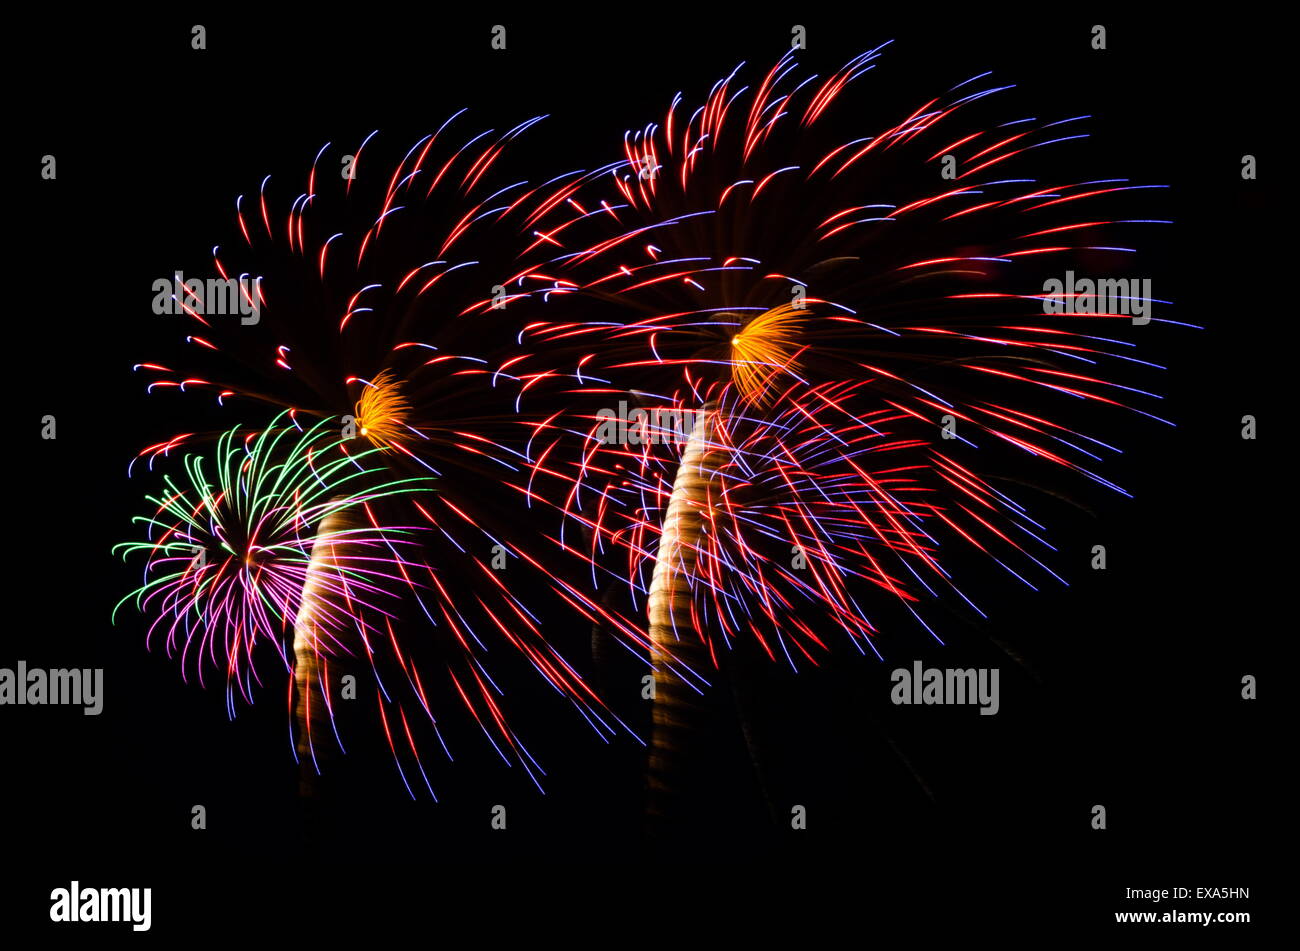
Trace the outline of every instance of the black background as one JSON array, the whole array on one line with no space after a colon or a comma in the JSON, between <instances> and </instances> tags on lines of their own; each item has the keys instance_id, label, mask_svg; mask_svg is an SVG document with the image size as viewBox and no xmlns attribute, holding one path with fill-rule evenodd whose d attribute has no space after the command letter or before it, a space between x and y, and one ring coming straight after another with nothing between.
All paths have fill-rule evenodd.
<instances>
[{"instance_id":1,"label":"black background","mask_svg":"<svg viewBox=\"0 0 1300 951\"><path fill-rule=\"evenodd\" d=\"M0 666L104 667L106 706L98 718L71 707L2 709L5 887L0 892L0 929L48 928L49 890L69 883L152 886L155 934L217 926L251 934L331 921L345 909L375 923L428 914L428 935L464 917L498 938L513 916L537 934L577 933L612 888L647 931L697 913L728 928L783 912L820 928L824 908L858 918L857 935L885 926L926 930L942 920L992 935L1026 917L1050 930L1101 927L1118 911L1150 907L1122 900L1124 887L1249 886L1258 923L1279 835L1282 558L1287 557L1277 446L1290 306L1280 261L1282 157L1272 149L1279 105L1274 22L1218 17L1213 24L1119 14L919 14L913 21L802 4L790 12L716 14L631 6L554 17L350 12L285 20L192 14L69 23L45 16L14 32L33 72L9 86L18 104L7 309L11 405L8 622ZM462 104L511 124L549 112L529 144L553 171L609 160L623 130L659 116L676 90L697 97L741 59L763 67L788 47L791 23L807 26L812 67L822 72L890 37L897 39L871 81L932 94L988 68L1060 117L1090 113L1103 176L1169 183L1173 227L1153 264L1157 297L1177 301L1176 317L1207 328L1163 335L1162 410L1179 428L1140 424L1116 437L1129 451L1110 474L1134 493L1052 513L1066 589L995 588L983 600L988 623L953 622L948 653L921 653L929 664L1002 666L1002 714L887 705L888 666L855 658L797 679L768 671L780 797L809 806L809 830L796 833L768 821L738 741L719 735L711 785L689 839L665 849L640 837L640 749L625 739L608 748L566 719L525 724L549 775L546 795L485 756L442 771L442 803L410 802L385 759L345 761L337 798L323 815L300 806L279 695L227 721L220 692L186 687L165 655L146 653L136 619L109 626L108 611L133 580L108 549L129 535L143 487L126 479L126 462L186 409L183 401L147 396L129 369L156 328L150 283L175 268L202 273L211 244L227 235L233 201L271 171L299 175L325 140L358 142L374 127L413 141ZM509 805L509 832L489 829L492 803ZM1261 700L1239 699L1244 673L1261 678ZM1242 154L1260 158L1260 181L1240 180ZM508 25L508 51L488 48L492 24ZM37 160L57 155L58 180L39 181ZM1240 439L1240 418L1259 417L1260 441ZM1108 548L1109 570L1089 571L1090 547ZM39 440L39 418L57 416L58 441ZM1109 50L1090 49L1092 23L1107 25ZM189 49L193 22L208 27L208 50ZM190 830L192 804L207 806L208 830ZM1108 807L1108 830L1089 828L1094 803ZM750 885L783 897L757 902Z\"/></svg>"}]
</instances>

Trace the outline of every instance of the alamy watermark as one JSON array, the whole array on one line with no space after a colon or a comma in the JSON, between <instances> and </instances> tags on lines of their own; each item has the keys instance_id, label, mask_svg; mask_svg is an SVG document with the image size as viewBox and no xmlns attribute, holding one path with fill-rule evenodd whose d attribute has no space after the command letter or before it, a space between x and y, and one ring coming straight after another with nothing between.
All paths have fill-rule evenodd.
<instances>
[{"instance_id":1,"label":"alamy watermark","mask_svg":"<svg viewBox=\"0 0 1300 951\"><path fill-rule=\"evenodd\" d=\"M626 401L621 401L617 410L605 408L598 411L595 437L602 445L641 445L682 444L687 443L704 414L704 410L675 408L629 409Z\"/></svg>"},{"instance_id":2,"label":"alamy watermark","mask_svg":"<svg viewBox=\"0 0 1300 951\"><path fill-rule=\"evenodd\" d=\"M1085 314L1130 316L1134 325L1145 325L1151 321L1152 290L1150 278L1093 278L1079 277L1071 270L1066 272L1064 279L1050 278L1043 283L1043 309L1045 314Z\"/></svg>"},{"instance_id":3,"label":"alamy watermark","mask_svg":"<svg viewBox=\"0 0 1300 951\"><path fill-rule=\"evenodd\" d=\"M78 881L73 880L68 888L57 888L51 891L50 920L57 923L96 922L130 922L134 931L149 931L151 926L151 888L82 888Z\"/></svg>"},{"instance_id":4,"label":"alamy watermark","mask_svg":"<svg viewBox=\"0 0 1300 951\"><path fill-rule=\"evenodd\" d=\"M236 278L185 279L182 271L175 271L171 279L163 278L155 280L152 286L154 291L153 312L159 315L177 315L191 313L201 316L217 316L238 315L242 325L254 325L259 322L261 304L260 277L243 276Z\"/></svg>"},{"instance_id":5,"label":"alamy watermark","mask_svg":"<svg viewBox=\"0 0 1300 951\"><path fill-rule=\"evenodd\" d=\"M980 715L996 715L999 709L999 668L924 668L920 660L914 662L912 668L897 668L891 672L891 700L896 705L965 704L980 705Z\"/></svg>"},{"instance_id":6,"label":"alamy watermark","mask_svg":"<svg viewBox=\"0 0 1300 951\"><path fill-rule=\"evenodd\" d=\"M0 705L83 705L85 715L99 715L103 707L103 668L57 669L48 671L38 668L29 668L24 660L18 660L16 669L0 668Z\"/></svg>"}]
</instances>

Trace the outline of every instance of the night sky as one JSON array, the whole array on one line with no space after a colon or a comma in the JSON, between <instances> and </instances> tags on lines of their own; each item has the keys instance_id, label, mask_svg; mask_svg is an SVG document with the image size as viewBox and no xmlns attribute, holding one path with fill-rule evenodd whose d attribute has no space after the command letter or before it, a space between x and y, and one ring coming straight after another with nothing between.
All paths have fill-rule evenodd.
<instances>
[{"instance_id":1,"label":"night sky","mask_svg":"<svg viewBox=\"0 0 1300 951\"><path fill-rule=\"evenodd\" d=\"M1258 931L1280 816L1280 643L1287 634L1279 440L1288 296L1280 256L1283 161L1275 146L1278 25L1259 20L1050 13L882 17L861 9L801 4L786 12L699 15L692 7L541 15L312 13L292 21L185 13L72 21L49 11L12 34L31 72L10 85L17 182L8 342L12 412L9 619L0 666L104 668L105 710L95 718L70 707L0 707L5 846L0 937L59 927L94 940L125 925L50 925L49 890L70 883L153 887L153 931L169 937L214 927L237 934L289 934L306 906L321 924L354 913L374 925L416 916L429 943L452 921L499 940L507 927L577 937L610 890L646 931L670 937L700 914L709 930L756 927L778 912L806 925L842 914L862 941L886 926L916 935L950 913L975 934L997 935L1024 916L1046 930L1111 929L1126 887L1245 886ZM462 105L507 124L550 114L525 144L547 171L612 160L622 132L658 116L678 89L695 100L742 59L763 69L788 47L791 23L805 24L814 68L828 69L892 36L878 82L929 93L991 68L1046 114L1092 115L1089 169L1173 186L1161 200L1176 225L1148 238L1142 272L1195 330L1165 333L1152 348L1169 428L1134 420L1106 435L1126 452L1106 473L1134 493L1131 500L1072 483L1038 509L1060 551L1052 566L1071 583L1034 592L991 575L980 591L987 620L953 610L942 649L903 629L890 635L899 657L941 667L1000 667L1000 715L982 718L972 707L897 707L888 702L890 664L838 650L821 669L799 673L740 657L747 694L713 696L702 761L676 834L653 842L642 834L642 748L626 737L604 745L537 682L511 682L522 728L547 771L546 794L468 740L452 765L436 757L440 803L408 800L385 749L360 747L332 770L320 802L300 802L279 670L256 704L229 721L221 692L182 684L176 662L146 648L138 614L109 625L110 607L137 582L109 549L132 535L147 484L125 473L138 449L182 428L201 401L147 395L131 370L159 331L150 284L175 269L206 274L212 244L230 239L233 201L268 173L299 177L324 141L358 142L374 128L411 143ZM636 722L640 669L616 660L601 674L616 705ZM766 773L760 788L739 731L738 702L763 729ZM547 632L582 660L589 625L555 617ZM790 803L808 807L808 829L789 829ZM190 24L207 25L208 49L190 50ZM509 830L492 830L489 808L508 804ZM1108 50L1089 48L1092 23L1108 26ZM508 26L507 51L489 49L494 23ZM1241 180L1242 155L1259 158L1259 180ZM38 178L43 154L57 156L57 181ZM1088 568L1094 544L1108 548L1107 571ZM1245 674L1259 677L1259 700L1240 698ZM58 418L57 441L38 437L44 414ZM189 828L193 804L207 807L208 829ZM1244 414L1259 419L1258 440L1240 438ZM1090 828L1092 806L1106 805L1107 829Z\"/></svg>"}]
</instances>

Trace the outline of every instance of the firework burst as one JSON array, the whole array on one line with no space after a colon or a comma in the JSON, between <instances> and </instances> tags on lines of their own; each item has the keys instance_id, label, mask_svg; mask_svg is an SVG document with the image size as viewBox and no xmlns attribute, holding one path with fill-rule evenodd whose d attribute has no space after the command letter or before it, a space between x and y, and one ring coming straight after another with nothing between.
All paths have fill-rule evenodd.
<instances>
[{"instance_id":1,"label":"firework burst","mask_svg":"<svg viewBox=\"0 0 1300 951\"><path fill-rule=\"evenodd\" d=\"M593 572L623 578L646 623L658 682L651 786L695 691L742 633L791 666L814 662L828 645L811 616L827 616L859 650L874 650L876 592L884 592L938 640L920 605L930 597L976 605L946 567L962 549L980 553L1029 586L1052 573L1046 530L1008 490L1008 482L1048 481L1064 469L1121 493L1100 467L1117 450L1092 432L1127 412L1165 423L1152 409L1158 396L1112 378L1156 366L1134 356L1134 310L1149 314L1151 299L1135 291L1122 311L1085 297L1054 300L1045 280L1070 267L1132 259L1129 237L1168 221L1131 215L1125 205L1159 187L1112 179L1042 178L1054 152L1087 137L1082 118L995 117L995 103L1011 89L980 76L903 109L868 133L842 133L845 123L829 118L881 56L879 49L854 58L827 78L801 75L791 51L754 84L742 85L739 69L720 81L694 110L677 95L664 121L625 136L623 158L583 179L568 205L535 228L535 247L552 249L552 261L517 277L532 295L565 301L560 319L537 319L521 335L544 367L511 366L526 384L560 385L585 412L558 412L537 430L532 457L539 497L558 498L567 523L582 526L583 540L561 535L564 548L583 547ZM694 423L655 438L609 439L600 405L619 398Z\"/></svg>"},{"instance_id":2,"label":"firework burst","mask_svg":"<svg viewBox=\"0 0 1300 951\"><path fill-rule=\"evenodd\" d=\"M424 524L420 551L410 556L420 580L408 587L417 623L433 626L433 635L403 633L396 670L414 683L424 712L433 683L458 699L503 759L538 781L541 771L506 717L503 688L481 659L495 639L556 689L605 740L619 724L542 630L540 606L524 601L539 586L548 606L597 617L603 609L529 555L521 494L503 488L525 479L521 428L498 365L515 352L513 312L492 305L468 317L470 305L501 298L497 276L515 265L526 216L551 193L499 174L510 144L537 119L500 133L488 129L454 137L465 119L460 113L398 156L391 171L377 169L379 141L372 135L353 151L349 178L323 174L331 147L321 148L301 190L291 189L280 200L268 177L254 198L235 202L239 242L229 251L214 248L214 267L222 280L238 282L254 319L217 315L194 287L183 286L176 308L187 327L174 354L136 367L152 376L150 392L211 393L227 412L281 410L295 428L301 420L334 419L343 450L362 455L401 480L437 476L436 493L381 500L367 510L378 523ZM382 692L380 710L385 735L400 763L404 741L419 765L407 707L386 708ZM150 464L201 437L182 432L143 451ZM320 613L343 610L335 589L320 586L302 597ZM419 655L446 676L420 682L407 655ZM314 620L304 615L299 646L319 641ZM349 532L351 508L339 514L338 531ZM302 669L310 670L316 653L298 651ZM336 548L325 542L318 550L327 562ZM519 579L535 572L536 583Z\"/></svg>"},{"instance_id":3,"label":"firework burst","mask_svg":"<svg viewBox=\"0 0 1300 951\"><path fill-rule=\"evenodd\" d=\"M295 669L304 724L333 718L328 659L360 651L369 658L385 643L384 623L392 620L398 590L410 584L420 528L380 525L372 509L384 499L431 491L430 479L394 479L376 459L379 449L347 455L330 419L304 430L277 424L258 433L234 429L219 437L214 458L186 453L180 477L165 476L162 495L148 497L156 511L133 521L146 526L146 539L117 545L124 558L144 554L143 584L115 608L131 602L149 618L148 642L160 640L169 656L179 655L183 676L205 684L212 670L225 678L228 710L234 716L237 698L251 704L260 680L254 658L268 651L293 670L293 656L311 657ZM315 755L310 728L298 738L298 749Z\"/></svg>"}]
</instances>

